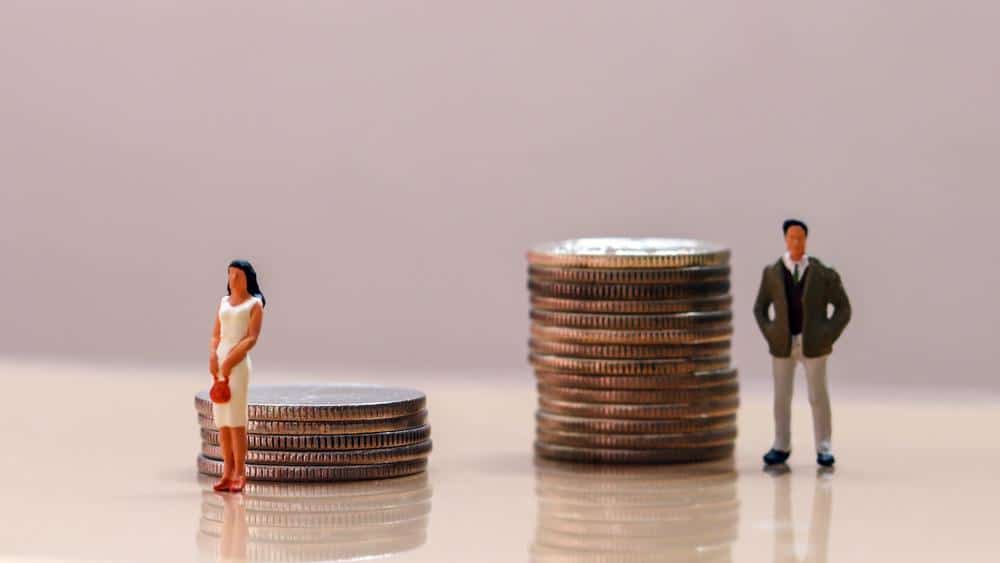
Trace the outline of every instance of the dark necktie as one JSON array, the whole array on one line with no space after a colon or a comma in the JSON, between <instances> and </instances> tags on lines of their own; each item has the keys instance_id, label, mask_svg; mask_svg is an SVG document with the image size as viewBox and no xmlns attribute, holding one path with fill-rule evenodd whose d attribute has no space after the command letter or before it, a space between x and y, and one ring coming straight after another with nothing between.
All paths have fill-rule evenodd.
<instances>
[{"instance_id":1,"label":"dark necktie","mask_svg":"<svg viewBox=\"0 0 1000 563\"><path fill-rule=\"evenodd\" d=\"M799 274L799 266L797 262L794 266L793 277L796 284L798 284L800 279Z\"/></svg>"}]
</instances>

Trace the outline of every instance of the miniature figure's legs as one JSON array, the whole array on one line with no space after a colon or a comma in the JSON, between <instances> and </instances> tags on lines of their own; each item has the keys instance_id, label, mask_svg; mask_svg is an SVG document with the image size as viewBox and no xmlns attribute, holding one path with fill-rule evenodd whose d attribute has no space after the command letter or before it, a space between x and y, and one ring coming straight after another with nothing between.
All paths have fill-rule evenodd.
<instances>
[{"instance_id":1,"label":"miniature figure's legs","mask_svg":"<svg viewBox=\"0 0 1000 563\"><path fill-rule=\"evenodd\" d=\"M245 464L248 446L247 443L247 434L245 425L244 426L232 427L231 432L232 448L234 460L234 476L245 476L246 472Z\"/></svg>"},{"instance_id":2,"label":"miniature figure's legs","mask_svg":"<svg viewBox=\"0 0 1000 563\"><path fill-rule=\"evenodd\" d=\"M832 416L829 395L827 387L826 364L828 355L803 359L807 378L809 399L812 411L815 442L817 453L832 453Z\"/></svg>"},{"instance_id":3,"label":"miniature figure's legs","mask_svg":"<svg viewBox=\"0 0 1000 563\"><path fill-rule=\"evenodd\" d=\"M223 459L223 468L222 479L231 479L236 476L235 468L232 433L232 427L227 426L219 428L220 447L222 451Z\"/></svg>"},{"instance_id":4,"label":"miniature figure's legs","mask_svg":"<svg viewBox=\"0 0 1000 563\"><path fill-rule=\"evenodd\" d=\"M775 438L771 448L785 452L790 451L791 443L791 406L794 387L794 376L796 364L795 355L785 358L772 356L772 366L774 385L774 406Z\"/></svg>"}]
</instances>

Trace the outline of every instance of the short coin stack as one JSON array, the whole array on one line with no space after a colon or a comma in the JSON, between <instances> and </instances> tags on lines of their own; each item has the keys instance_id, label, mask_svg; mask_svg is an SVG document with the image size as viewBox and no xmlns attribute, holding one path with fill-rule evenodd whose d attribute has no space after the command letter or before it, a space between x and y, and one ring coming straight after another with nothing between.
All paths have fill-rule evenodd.
<instances>
[{"instance_id":1,"label":"short coin stack","mask_svg":"<svg viewBox=\"0 0 1000 563\"><path fill-rule=\"evenodd\" d=\"M323 384L319 385L251 385L248 394L247 454L246 465L248 480L285 481L341 481L398 477L425 471L431 447L430 427L427 423L426 398L422 392L413 389L357 384ZM217 476L222 474L223 460L218 431L213 422L211 401L206 390L194 397L203 444L197 462L199 472Z\"/></svg>"},{"instance_id":2,"label":"short coin stack","mask_svg":"<svg viewBox=\"0 0 1000 563\"><path fill-rule=\"evenodd\" d=\"M570 240L540 245L528 252L532 320L529 359L535 369L540 394L535 449L540 456L551 459L611 463L664 463L703 461L731 456L737 432L736 413L739 402L737 370L729 366L732 329L729 250L719 245L688 239L595 238Z\"/></svg>"}]
</instances>

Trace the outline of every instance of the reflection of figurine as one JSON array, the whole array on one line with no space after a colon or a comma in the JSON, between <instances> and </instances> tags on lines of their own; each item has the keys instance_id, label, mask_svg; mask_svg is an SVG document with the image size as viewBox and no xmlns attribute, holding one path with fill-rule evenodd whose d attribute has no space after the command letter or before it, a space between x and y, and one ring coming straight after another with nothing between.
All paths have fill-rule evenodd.
<instances>
[{"instance_id":1,"label":"reflection of figurine","mask_svg":"<svg viewBox=\"0 0 1000 563\"><path fill-rule=\"evenodd\" d=\"M826 378L826 362L834 344L851 318L851 307L838 273L815 258L805 254L808 227L801 221L790 219L783 223L787 252L774 263L765 267L754 308L755 318L768 344L772 359L775 394L774 402L775 438L772 448L763 458L767 464L785 463L790 453L790 431L791 403L796 363L801 362L805 367L810 405L812 409L818 464L825 466L833 465L831 413ZM827 314L828 303L834 306L833 316ZM774 305L774 318L769 317L769 308Z\"/></svg>"},{"instance_id":2,"label":"reflection of figurine","mask_svg":"<svg viewBox=\"0 0 1000 563\"><path fill-rule=\"evenodd\" d=\"M774 509L774 562L779 563L798 563L802 561L810 563L823 563L827 562L830 527L832 516L832 468L817 468L817 474L813 492L812 514L809 525L805 558L801 559L796 555L795 520L792 516L792 508L791 475L786 472L782 474L775 474Z\"/></svg>"},{"instance_id":3,"label":"reflection of figurine","mask_svg":"<svg viewBox=\"0 0 1000 563\"><path fill-rule=\"evenodd\" d=\"M234 260L228 267L227 296L223 297L219 307L211 341L209 368L213 378L227 380L231 390L230 401L221 404L213 402L213 417L218 430L224 465L222 477L214 486L215 490L237 492L242 490L246 481L245 461L247 452L247 440L246 429L248 414L247 395L251 362L248 352L256 344L261 328L265 300L260 290L255 270L250 263L242 260Z\"/></svg>"}]
</instances>

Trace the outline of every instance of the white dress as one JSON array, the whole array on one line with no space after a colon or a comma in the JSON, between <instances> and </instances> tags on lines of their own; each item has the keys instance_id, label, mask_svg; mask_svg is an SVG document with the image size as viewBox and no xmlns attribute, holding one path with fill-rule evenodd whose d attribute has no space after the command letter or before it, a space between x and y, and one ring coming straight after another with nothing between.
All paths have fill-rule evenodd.
<instances>
[{"instance_id":1,"label":"white dress","mask_svg":"<svg viewBox=\"0 0 1000 563\"><path fill-rule=\"evenodd\" d=\"M252 365L249 352L241 362L232 368L229 383L231 394L230 400L223 404L212 403L214 423L219 428L226 426L233 427L246 426L248 417L247 396L250 370ZM231 349L247 336L252 307L261 300L255 296L235 306L231 305L228 295L222 298L219 309L220 329L220 342L216 350L220 366ZM219 376L221 380L221 369Z\"/></svg>"}]
</instances>

